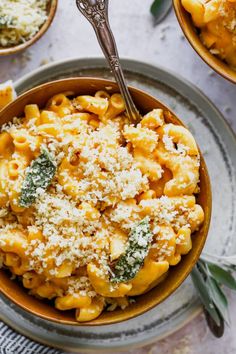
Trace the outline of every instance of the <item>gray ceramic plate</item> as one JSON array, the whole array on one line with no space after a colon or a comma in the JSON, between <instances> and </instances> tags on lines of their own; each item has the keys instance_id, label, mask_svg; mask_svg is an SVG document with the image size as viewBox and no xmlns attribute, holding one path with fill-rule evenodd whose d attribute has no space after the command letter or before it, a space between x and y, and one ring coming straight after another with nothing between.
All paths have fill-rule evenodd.
<instances>
[{"instance_id":1,"label":"gray ceramic plate","mask_svg":"<svg viewBox=\"0 0 236 354\"><path fill-rule=\"evenodd\" d=\"M235 197L236 183L235 178L236 156L236 144L235 137L221 115L208 99L192 85L175 75L160 68L143 63L130 60L123 60L123 65L127 79L129 83L150 93L172 108L187 125L194 134L206 159L211 177L213 192L213 217L206 249L213 254L228 255L236 251L236 228ZM74 352L91 350L102 351L114 349L123 349L146 344L164 337L172 333L185 324L201 311L201 307L189 277L174 294L156 308L134 319L119 324L99 327L78 327L57 325L35 317L20 309L1 296L0 303L2 320L18 331L39 342ZM110 78L111 74L106 67L104 59L78 59L55 63L41 68L17 81L14 86L19 94L39 84L60 78L76 76L93 76Z\"/></svg>"}]
</instances>

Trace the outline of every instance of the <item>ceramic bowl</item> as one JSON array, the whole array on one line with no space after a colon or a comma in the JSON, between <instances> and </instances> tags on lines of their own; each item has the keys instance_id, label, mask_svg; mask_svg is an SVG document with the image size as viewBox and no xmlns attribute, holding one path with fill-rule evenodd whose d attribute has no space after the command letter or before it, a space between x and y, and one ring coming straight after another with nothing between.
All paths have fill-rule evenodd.
<instances>
[{"instance_id":1,"label":"ceramic bowl","mask_svg":"<svg viewBox=\"0 0 236 354\"><path fill-rule=\"evenodd\" d=\"M44 319L66 325L85 325L89 326L94 325L104 325L118 322L130 319L143 313L149 310L164 300L174 292L181 284L189 274L199 258L207 237L210 222L211 212L211 187L206 165L201 154L200 177L200 187L201 191L197 198L197 202L203 207L205 214L205 221L199 230L192 237L193 246L191 251L185 256L177 266L170 268L168 275L160 284L143 295L136 297L136 301L124 310L116 310L113 312L105 312L98 318L90 322L81 324L75 321L74 315L74 311L61 312L53 307L52 303L46 301L42 301L30 296L20 283L10 279L9 273L4 270L0 270L0 291L13 302L25 310ZM30 90L20 96L0 112L0 125L7 122L11 121L13 117L22 115L25 105L35 103L43 108L50 97L61 92L72 91L75 95L92 94L99 90L108 89L112 92L118 92L117 85L111 81L102 79L81 77L61 80L47 83ZM160 108L171 111L165 105L152 96L136 88L130 87L131 93L137 106L143 115L155 108ZM178 125L183 125L180 119L172 112L168 121Z\"/></svg>"},{"instance_id":2,"label":"ceramic bowl","mask_svg":"<svg viewBox=\"0 0 236 354\"><path fill-rule=\"evenodd\" d=\"M182 29L186 37L192 46L199 55L212 69L225 78L229 80L234 83L236 83L236 71L231 68L227 63L221 60L214 55L210 53L210 51L203 45L197 32L197 30L192 21L191 16L184 8L182 5L181 0L173 0L173 4L177 18Z\"/></svg>"},{"instance_id":3,"label":"ceramic bowl","mask_svg":"<svg viewBox=\"0 0 236 354\"><path fill-rule=\"evenodd\" d=\"M58 1L59 0L50 0L47 7L48 17L47 19L37 33L30 39L23 43L14 46L8 47L1 47L0 45L0 56L2 56L14 54L24 50L33 44L43 36L50 26L54 18L56 12Z\"/></svg>"}]
</instances>

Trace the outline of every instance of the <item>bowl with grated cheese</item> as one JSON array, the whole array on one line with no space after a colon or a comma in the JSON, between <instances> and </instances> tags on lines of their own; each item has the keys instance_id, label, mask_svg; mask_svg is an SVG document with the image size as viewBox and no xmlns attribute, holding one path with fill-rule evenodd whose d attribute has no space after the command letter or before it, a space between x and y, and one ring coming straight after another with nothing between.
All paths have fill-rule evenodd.
<instances>
[{"instance_id":1,"label":"bowl with grated cheese","mask_svg":"<svg viewBox=\"0 0 236 354\"><path fill-rule=\"evenodd\" d=\"M185 36L191 45L203 60L215 71L227 79L236 84L236 0L173 0L173 4L177 18Z\"/></svg>"},{"instance_id":2,"label":"bowl with grated cheese","mask_svg":"<svg viewBox=\"0 0 236 354\"><path fill-rule=\"evenodd\" d=\"M35 315L65 325L103 325L123 321L139 315L159 304L175 291L189 274L199 258L207 236L211 214L211 187L206 165L193 136L173 112L155 98L138 89L129 88L142 116L141 121L135 126L129 124L124 103L116 84L108 80L93 78L70 78L44 84L24 93L0 112L0 256L1 260L0 279L0 291L17 305Z\"/></svg>"},{"instance_id":3,"label":"bowl with grated cheese","mask_svg":"<svg viewBox=\"0 0 236 354\"><path fill-rule=\"evenodd\" d=\"M8 55L16 53L25 49L37 41L47 30L51 24L55 15L57 7L57 0L1 0L0 5L0 55Z\"/></svg>"}]
</instances>

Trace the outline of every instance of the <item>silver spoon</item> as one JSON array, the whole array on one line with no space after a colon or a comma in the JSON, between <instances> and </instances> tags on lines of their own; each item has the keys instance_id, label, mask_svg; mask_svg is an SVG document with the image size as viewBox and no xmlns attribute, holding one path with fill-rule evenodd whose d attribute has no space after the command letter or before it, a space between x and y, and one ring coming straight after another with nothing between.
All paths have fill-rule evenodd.
<instances>
[{"instance_id":1,"label":"silver spoon","mask_svg":"<svg viewBox=\"0 0 236 354\"><path fill-rule=\"evenodd\" d=\"M141 118L140 114L135 105L128 89L121 66L120 62L117 48L114 37L109 24L108 15L108 4L109 0L76 0L77 7L80 11L92 25L94 29L98 39L100 45L114 75L122 96L126 105L126 109L130 123L137 124Z\"/></svg>"}]
</instances>

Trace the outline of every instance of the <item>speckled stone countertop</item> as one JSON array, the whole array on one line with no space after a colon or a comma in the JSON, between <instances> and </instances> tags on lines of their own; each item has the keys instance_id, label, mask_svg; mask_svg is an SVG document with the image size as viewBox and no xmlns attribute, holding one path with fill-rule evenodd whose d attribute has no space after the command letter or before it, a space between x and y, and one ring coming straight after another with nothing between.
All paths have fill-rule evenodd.
<instances>
[{"instance_id":1,"label":"speckled stone countertop","mask_svg":"<svg viewBox=\"0 0 236 354\"><path fill-rule=\"evenodd\" d=\"M161 66L168 70L175 72L193 83L209 97L223 114L236 132L236 118L235 114L236 106L236 86L216 74L201 60L185 39L178 24L173 11L168 16L160 25L154 27L149 11L152 0L110 0L110 21L114 32L121 57L131 58ZM59 6L56 17L51 27L44 37L32 47L23 53L13 56L0 58L0 82L10 79L15 80L23 75L40 66L52 61L78 57L101 56L101 52L91 27L78 12L74 0L59 0ZM179 331L164 340L144 348L132 350L126 353L135 354L196 354L200 353L209 354L236 354L236 316L236 294L230 294L231 327L226 329L225 336L221 339L215 339L210 333L206 326L205 321L202 315L195 319Z\"/></svg>"}]
</instances>

